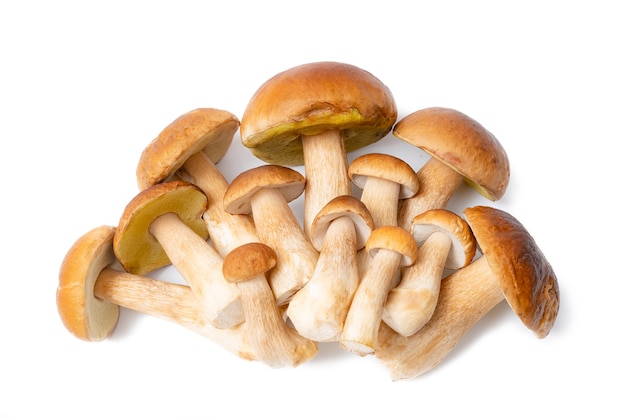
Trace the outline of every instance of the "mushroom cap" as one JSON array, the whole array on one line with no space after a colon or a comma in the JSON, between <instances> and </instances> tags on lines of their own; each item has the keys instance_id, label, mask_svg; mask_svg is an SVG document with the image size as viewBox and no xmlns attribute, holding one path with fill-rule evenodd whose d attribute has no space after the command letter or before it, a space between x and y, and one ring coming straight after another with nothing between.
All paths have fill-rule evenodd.
<instances>
[{"instance_id":1,"label":"mushroom cap","mask_svg":"<svg viewBox=\"0 0 626 418\"><path fill-rule=\"evenodd\" d=\"M446 234L451 240L451 245L445 265L445 268L452 269L458 269L466 266L471 262L475 255L477 246L475 238L469 225L462 217L451 211L444 209L432 209L417 215L412 222L412 234L419 247L426 241L429 236L436 232L440 232Z\"/></svg>"},{"instance_id":2,"label":"mushroom cap","mask_svg":"<svg viewBox=\"0 0 626 418\"><path fill-rule=\"evenodd\" d=\"M353 183L363 190L368 177L375 177L387 180L401 185L399 199L405 199L413 196L419 191L419 179L417 174L413 168L407 163L399 158L391 155L378 153L372 153L359 156L353 160L348 169L348 174Z\"/></svg>"},{"instance_id":3,"label":"mushroom cap","mask_svg":"<svg viewBox=\"0 0 626 418\"><path fill-rule=\"evenodd\" d=\"M64 325L75 336L86 341L100 341L109 336L117 324L119 316L119 306L95 297L94 292L95 283L101 271L116 262L112 247L115 228L110 226L101 226L93 229L85 234L76 241L66 255L62 263L59 275L59 282L56 294L57 309Z\"/></svg>"},{"instance_id":4,"label":"mushroom cap","mask_svg":"<svg viewBox=\"0 0 626 418\"><path fill-rule=\"evenodd\" d=\"M122 215L115 234L113 246L116 257L125 270L131 273L141 275L170 264L170 260L160 244L150 231L151 224L158 217L167 213L175 213L182 222L204 239L208 239L208 232L206 224L201 217L207 208L207 197L196 185L183 181L172 181L164 183L159 183L141 191L128 203Z\"/></svg>"},{"instance_id":5,"label":"mushroom cap","mask_svg":"<svg viewBox=\"0 0 626 418\"><path fill-rule=\"evenodd\" d=\"M264 188L271 188L279 190L282 194L286 202L290 202L300 196L304 191L306 181L303 175L296 171L287 167L276 165L264 165L244 171L232 180L224 195L223 201L224 209L228 212L234 214L247 214L251 212L251 204L250 200L255 193Z\"/></svg>"},{"instance_id":6,"label":"mushroom cap","mask_svg":"<svg viewBox=\"0 0 626 418\"><path fill-rule=\"evenodd\" d=\"M203 150L215 164L226 154L230 147L235 133L239 127L239 121L237 117L228 111L210 108L198 108L180 116L167 126L142 152L136 171L137 182L140 190L147 188L154 184L168 180L185 162L192 155Z\"/></svg>"},{"instance_id":7,"label":"mushroom cap","mask_svg":"<svg viewBox=\"0 0 626 418\"><path fill-rule=\"evenodd\" d=\"M332 221L341 217L347 217L355 224L356 238L356 245L358 249L363 248L369 236L374 228L374 222L371 214L365 205L358 199L352 196L347 195L343 195L334 198L325 205L316 216L313 221L311 227L311 241L313 246L319 251L322 249L326 233Z\"/></svg>"},{"instance_id":8,"label":"mushroom cap","mask_svg":"<svg viewBox=\"0 0 626 418\"><path fill-rule=\"evenodd\" d=\"M340 129L343 133L346 153L377 141L389 133L397 118L397 110L394 98L387 86L369 72L352 65L336 62L316 62L297 66L277 74L268 80L254 93L242 116L240 129L242 142L255 156L267 162L282 165L303 165L303 155L301 135L312 135L331 129Z\"/></svg>"},{"instance_id":9,"label":"mushroom cap","mask_svg":"<svg viewBox=\"0 0 626 418\"><path fill-rule=\"evenodd\" d=\"M379 249L385 249L397 252L402 256L400 263L400 267L410 266L416 261L418 253L418 246L412 235L402 227L394 226L382 226L373 230L366 243L366 251L373 257Z\"/></svg>"},{"instance_id":10,"label":"mushroom cap","mask_svg":"<svg viewBox=\"0 0 626 418\"><path fill-rule=\"evenodd\" d=\"M476 238L479 247L486 258L493 273L499 280L505 299L524 324L540 338L547 336L557 318L560 297L557 279L554 271L533 238L522 224L515 218L505 211L485 206L469 207L463 212Z\"/></svg>"},{"instance_id":11,"label":"mushroom cap","mask_svg":"<svg viewBox=\"0 0 626 418\"><path fill-rule=\"evenodd\" d=\"M274 250L270 247L264 244L257 242L251 242L235 248L228 253L224 258L222 270L224 278L229 282L233 283L242 282L258 276L264 274L275 266L277 262L277 256Z\"/></svg>"},{"instance_id":12,"label":"mushroom cap","mask_svg":"<svg viewBox=\"0 0 626 418\"><path fill-rule=\"evenodd\" d=\"M409 143L418 147L458 172L464 177L465 182L487 198L493 201L500 199L504 194L508 186L510 174L510 169L508 157L503 147L494 135L473 119L457 110L439 107L432 107L417 111L405 117L396 124L393 130L395 136Z\"/></svg>"}]
</instances>

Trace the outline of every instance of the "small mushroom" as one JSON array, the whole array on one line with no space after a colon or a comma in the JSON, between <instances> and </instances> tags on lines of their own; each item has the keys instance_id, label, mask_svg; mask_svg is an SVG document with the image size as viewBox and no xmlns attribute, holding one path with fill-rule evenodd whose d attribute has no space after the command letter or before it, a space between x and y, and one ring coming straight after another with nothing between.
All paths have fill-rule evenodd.
<instances>
[{"instance_id":1,"label":"small mushroom","mask_svg":"<svg viewBox=\"0 0 626 418\"><path fill-rule=\"evenodd\" d=\"M231 214L252 214L253 219L259 239L277 253L277 264L274 268L270 277L270 284L278 304L283 305L289 302L292 296L308 282L313 273L318 257L318 253L305 234L289 203L303 193L306 179L298 172L290 168L276 165L263 165L243 172L233 179L224 196L224 209Z\"/></svg>"},{"instance_id":2,"label":"small mushroom","mask_svg":"<svg viewBox=\"0 0 626 418\"><path fill-rule=\"evenodd\" d=\"M128 273L114 268L117 262L113 250L115 227L103 225L92 229L79 238L68 251L62 263L59 275L59 282L56 294L57 308L62 321L70 333L85 341L99 341L108 337L117 324L121 307L176 323L208 338L241 357L252 360L252 355L247 346L245 335L238 329L220 330L209 325L205 317L200 301L188 286L153 279Z\"/></svg>"},{"instance_id":3,"label":"small mushroom","mask_svg":"<svg viewBox=\"0 0 626 418\"><path fill-rule=\"evenodd\" d=\"M203 215L215 250L223 257L232 249L244 243L259 241L251 218L247 215L232 215L224 210L222 200L229 183L216 165L230 148L233 137L239 127L239 121L236 116L225 110L209 108L200 108L188 112L180 116L163 129L159 134L143 151L136 169L137 180L140 191L156 184L178 178L195 184L206 194L208 202L207 209Z\"/></svg>"},{"instance_id":4,"label":"small mushroom","mask_svg":"<svg viewBox=\"0 0 626 418\"><path fill-rule=\"evenodd\" d=\"M311 227L312 243L320 253L313 275L307 284L293 296L286 313L300 334L312 340L322 342L335 341L339 339L351 301L360 281L357 264L357 251L364 246L374 227L373 220L365 205L355 197L345 195L334 198L326 204L314 219Z\"/></svg>"},{"instance_id":5,"label":"small mushroom","mask_svg":"<svg viewBox=\"0 0 626 418\"><path fill-rule=\"evenodd\" d=\"M445 209L433 209L416 216L412 224L412 234L419 248L418 258L414 264L402 270L400 283L388 295L383 314L383 320L395 331L404 336L410 336L419 330L431 318L437 303L444 269L456 270L467 266L472 260L476 251L476 241L470 228L466 221L455 213Z\"/></svg>"},{"instance_id":6,"label":"small mushroom","mask_svg":"<svg viewBox=\"0 0 626 418\"><path fill-rule=\"evenodd\" d=\"M418 254L418 246L411 234L403 228L396 226L385 226L374 229L367 241L366 249L373 259L370 263L355 293L344 324L340 339L340 344L342 348L360 355L372 354L377 350L379 330L385 301L389 292L396 284L397 271L401 267L405 267L414 263Z\"/></svg>"},{"instance_id":7,"label":"small mushroom","mask_svg":"<svg viewBox=\"0 0 626 418\"><path fill-rule=\"evenodd\" d=\"M510 171L508 156L500 143L494 135L473 119L457 110L439 107L433 107L416 111L400 120L393 128L393 135L421 149L430 155L429 159L417 172L421 188L416 195L400 202L398 224L408 230L414 217L419 214L431 209L445 208L454 193L464 181L486 198L493 201L500 199L504 194L508 186Z\"/></svg>"},{"instance_id":8,"label":"small mushroom","mask_svg":"<svg viewBox=\"0 0 626 418\"><path fill-rule=\"evenodd\" d=\"M207 229L201 215L206 211L207 198L196 185L178 180L169 182L156 184L138 193L125 208L116 231L114 239L114 253L125 270L134 274L142 275L171 263L186 281L194 292L201 300L208 318L213 326L220 328L228 328L241 323L244 319L239 296L236 286L226 282L221 274L223 259L207 241Z\"/></svg>"},{"instance_id":9,"label":"small mushroom","mask_svg":"<svg viewBox=\"0 0 626 418\"><path fill-rule=\"evenodd\" d=\"M505 299L522 322L541 339L548 335L556 319L559 307L559 289L556 276L551 266L525 227L510 214L502 210L485 206L476 206L465 209L464 214L475 236L482 255L466 267L454 272L442 282L439 301L430 321L416 333L407 338L396 333L385 325L381 326L379 337L379 348L375 354L390 372L393 380L414 378L430 370L441 362L468 331L488 312Z\"/></svg>"},{"instance_id":10,"label":"small mushroom","mask_svg":"<svg viewBox=\"0 0 626 418\"><path fill-rule=\"evenodd\" d=\"M242 304L246 320L242 326L248 335L252 351L257 359L273 367L296 366L311 359L317 354L318 348L317 344L300 335L286 323L274 298L273 293L266 278L265 273L274 267L277 261L276 253L267 245L260 243L249 243L236 248L229 253L224 259L223 268L223 276L231 283L235 283L240 291Z\"/></svg>"},{"instance_id":11,"label":"small mushroom","mask_svg":"<svg viewBox=\"0 0 626 418\"><path fill-rule=\"evenodd\" d=\"M336 62L316 62L297 66L277 74L265 82L253 95L242 117L240 129L242 142L256 156L267 163L290 166L303 164L307 181L304 197L304 231L310 237L311 223L323 206L335 197L351 194L351 187L347 172L347 153L377 141L389 133L397 117L396 104L390 91L381 81L365 70L352 65Z\"/></svg>"}]
</instances>

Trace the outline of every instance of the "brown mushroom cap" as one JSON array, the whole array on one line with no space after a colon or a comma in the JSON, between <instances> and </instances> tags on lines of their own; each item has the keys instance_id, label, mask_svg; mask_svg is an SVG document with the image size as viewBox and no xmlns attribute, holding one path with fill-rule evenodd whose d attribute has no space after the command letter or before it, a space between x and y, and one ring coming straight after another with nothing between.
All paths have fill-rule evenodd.
<instances>
[{"instance_id":1,"label":"brown mushroom cap","mask_svg":"<svg viewBox=\"0 0 626 418\"><path fill-rule=\"evenodd\" d=\"M232 250L225 256L222 269L224 277L228 282L235 283L245 281L263 274L273 268L277 262L277 256L273 249L266 245L261 243L256 242L242 245Z\"/></svg>"},{"instance_id":2,"label":"brown mushroom cap","mask_svg":"<svg viewBox=\"0 0 626 418\"><path fill-rule=\"evenodd\" d=\"M417 244L411 234L403 228L396 226L383 226L373 230L366 243L366 251L373 257L379 249L387 249L399 253L402 257L400 263L400 267L408 266L412 264L417 260L418 250Z\"/></svg>"},{"instance_id":3,"label":"brown mushroom cap","mask_svg":"<svg viewBox=\"0 0 626 418\"><path fill-rule=\"evenodd\" d=\"M232 180L224 196L223 201L224 207L227 212L234 214L247 214L251 212L250 198L258 191L265 188L271 188L279 190L282 194L286 202L290 202L298 197L303 193L306 181L303 175L296 171L287 167L275 165L264 165L244 171Z\"/></svg>"},{"instance_id":4,"label":"brown mushroom cap","mask_svg":"<svg viewBox=\"0 0 626 418\"><path fill-rule=\"evenodd\" d=\"M167 126L143 151L136 170L137 182L141 190L149 187L154 184L168 180L185 162L192 155L203 150L215 164L224 156L231 145L234 135L239 127L239 121L236 116L224 110L209 108L199 108L186 113L180 116Z\"/></svg>"},{"instance_id":5,"label":"brown mushroom cap","mask_svg":"<svg viewBox=\"0 0 626 418\"><path fill-rule=\"evenodd\" d=\"M433 107L416 111L400 120L393 128L393 134L397 137L420 148L458 172L462 175L467 183L488 199L497 200L503 196L507 188L510 175L510 169L508 157L504 149L496 137L476 121L457 110L439 107Z\"/></svg>"},{"instance_id":6,"label":"brown mushroom cap","mask_svg":"<svg viewBox=\"0 0 626 418\"><path fill-rule=\"evenodd\" d=\"M75 242L66 255L62 263L59 275L59 282L56 294L57 309L64 325L74 336L87 341L98 341L107 338L116 326L119 316L119 306L97 298L94 294L94 286L101 271L116 262L112 247L115 228L110 226L100 226L86 233Z\"/></svg>"},{"instance_id":7,"label":"brown mushroom cap","mask_svg":"<svg viewBox=\"0 0 626 418\"><path fill-rule=\"evenodd\" d=\"M331 222L340 217L349 217L355 225L356 237L356 246L359 249L364 247L369 236L374 228L374 221L367 207L358 199L352 196L344 195L333 199L323 207L313 221L311 228L311 238L313 246L319 251L321 251L326 233Z\"/></svg>"},{"instance_id":8,"label":"brown mushroom cap","mask_svg":"<svg viewBox=\"0 0 626 418\"><path fill-rule=\"evenodd\" d=\"M301 135L312 135L331 129L340 129L343 133L346 153L377 141L389 133L398 116L395 101L389 89L377 78L370 73L353 65L336 62L315 62L291 68L272 77L255 92L242 116L240 129L242 142L257 157L269 163L284 165L302 165L303 161Z\"/></svg>"},{"instance_id":9,"label":"brown mushroom cap","mask_svg":"<svg viewBox=\"0 0 626 418\"><path fill-rule=\"evenodd\" d=\"M360 156L354 159L349 167L348 174L353 183L363 190L368 177L375 177L387 180L400 185L399 199L405 199L413 196L419 191L419 182L417 174L413 168L407 163L401 159L391 155L378 153L368 153Z\"/></svg>"},{"instance_id":10,"label":"brown mushroom cap","mask_svg":"<svg viewBox=\"0 0 626 418\"><path fill-rule=\"evenodd\" d=\"M464 214L473 231L480 249L486 258L493 273L499 280L505 299L524 324L540 338L547 336L556 319L559 307L559 288L555 273L533 238L519 221L507 212L486 206L477 206L463 210Z\"/></svg>"},{"instance_id":11,"label":"brown mushroom cap","mask_svg":"<svg viewBox=\"0 0 626 418\"><path fill-rule=\"evenodd\" d=\"M458 269L467 266L472 260L475 255L476 249L476 240L471 229L466 221L455 213L445 209L434 209L422 213L416 216L412 222L412 234L419 247L427 240L427 238L435 232L440 232L446 234L451 240L451 245L445 265L445 268L452 269Z\"/></svg>"},{"instance_id":12,"label":"brown mushroom cap","mask_svg":"<svg viewBox=\"0 0 626 418\"><path fill-rule=\"evenodd\" d=\"M179 219L204 239L208 238L207 227L201 216L207 209L207 197L196 185L182 181L174 181L164 183L158 183L138 193L125 208L116 231L114 239L114 249L116 257L125 270L131 273L141 275L170 264L170 260L158 241L150 232L150 227L154 219L166 213L174 213L178 215Z\"/></svg>"}]
</instances>

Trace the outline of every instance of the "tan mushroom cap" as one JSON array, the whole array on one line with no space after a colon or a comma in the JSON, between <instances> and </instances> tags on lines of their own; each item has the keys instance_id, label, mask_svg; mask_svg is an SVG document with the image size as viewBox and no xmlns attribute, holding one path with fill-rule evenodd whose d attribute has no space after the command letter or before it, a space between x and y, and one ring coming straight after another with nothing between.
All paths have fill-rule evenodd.
<instances>
[{"instance_id":1,"label":"tan mushroom cap","mask_svg":"<svg viewBox=\"0 0 626 418\"><path fill-rule=\"evenodd\" d=\"M183 181L173 181L164 183L159 183L141 191L129 202L124 211L117 228L114 239L114 252L122 267L127 271L134 274L143 275L170 264L170 260L158 241L150 232L150 226L157 217L167 213L176 213L180 220L204 239L208 239L207 225L201 218L207 207L207 197L196 185Z\"/></svg>"},{"instance_id":2,"label":"tan mushroom cap","mask_svg":"<svg viewBox=\"0 0 626 418\"><path fill-rule=\"evenodd\" d=\"M211 108L199 108L186 113L180 116L167 126L143 151L136 170L137 182L141 190L149 187L154 184L169 180L172 176L185 162L192 155L203 150L215 164L226 154L239 127L239 121L237 117L228 111Z\"/></svg>"},{"instance_id":3,"label":"tan mushroom cap","mask_svg":"<svg viewBox=\"0 0 626 418\"><path fill-rule=\"evenodd\" d=\"M109 336L117 324L119 316L119 306L97 298L94 294L94 286L101 271L116 262L113 250L113 239L116 228L109 226L101 226L93 229L85 234L76 241L66 255L62 263L59 275L59 282L56 294L57 309L64 325L76 337L86 341L100 341Z\"/></svg>"},{"instance_id":4,"label":"tan mushroom cap","mask_svg":"<svg viewBox=\"0 0 626 418\"><path fill-rule=\"evenodd\" d=\"M510 174L510 169L508 157L504 149L495 136L476 121L468 116L456 110L442 107L431 107L414 112L401 120L393 127L393 134L397 137L420 148L458 172L463 176L466 182L484 196L493 201L500 199L504 194L508 186Z\"/></svg>"},{"instance_id":5,"label":"tan mushroom cap","mask_svg":"<svg viewBox=\"0 0 626 418\"><path fill-rule=\"evenodd\" d=\"M366 251L373 257L379 249L387 249L399 253L402 257L399 266L403 267L411 265L416 261L418 253L418 246L411 234L403 228L396 226L383 226L373 230L366 243Z\"/></svg>"},{"instance_id":6,"label":"tan mushroom cap","mask_svg":"<svg viewBox=\"0 0 626 418\"><path fill-rule=\"evenodd\" d=\"M290 168L277 165L265 165L247 170L241 173L232 180L224 196L223 201L224 207L227 212L234 214L247 214L251 212L251 205L250 200L253 195L260 190L266 188L271 188L279 190L285 199L286 202L290 202L300 196L304 191L306 181L303 175L296 171Z\"/></svg>"},{"instance_id":7,"label":"tan mushroom cap","mask_svg":"<svg viewBox=\"0 0 626 418\"><path fill-rule=\"evenodd\" d=\"M355 226L356 238L356 245L357 249L363 248L374 228L374 222L370 212L364 204L358 199L352 196L344 195L333 199L323 207L313 221L311 228L312 245L320 252L324 242L324 238L331 222L336 219L342 217L347 217L352 220Z\"/></svg>"},{"instance_id":8,"label":"tan mushroom cap","mask_svg":"<svg viewBox=\"0 0 626 418\"><path fill-rule=\"evenodd\" d=\"M277 256L273 249L262 243L255 242L242 245L232 250L225 256L222 269L224 277L228 282L235 283L245 281L263 274L272 269L277 264Z\"/></svg>"},{"instance_id":9,"label":"tan mushroom cap","mask_svg":"<svg viewBox=\"0 0 626 418\"><path fill-rule=\"evenodd\" d=\"M416 172L410 165L401 159L391 155L379 153L368 153L360 156L354 159L350 165L348 170L348 174L353 183L362 189L364 188L368 177L374 177L383 179L400 185L399 199L405 199L413 196L419 191L419 180Z\"/></svg>"},{"instance_id":10,"label":"tan mushroom cap","mask_svg":"<svg viewBox=\"0 0 626 418\"><path fill-rule=\"evenodd\" d=\"M412 234L419 247L427 240L427 238L435 232L440 232L446 234L451 240L451 245L445 265L445 268L452 269L458 269L466 266L471 262L475 255L476 251L476 240L468 223L454 212L444 209L433 209L418 215L412 220Z\"/></svg>"},{"instance_id":11,"label":"tan mushroom cap","mask_svg":"<svg viewBox=\"0 0 626 418\"><path fill-rule=\"evenodd\" d=\"M269 163L284 165L303 165L301 135L312 135L331 129L340 129L343 133L346 153L377 141L389 133L397 118L397 111L395 101L389 89L377 78L370 73L355 66L338 62L316 62L297 66L275 75L264 83L253 95L242 117L240 130L242 142L255 156Z\"/></svg>"},{"instance_id":12,"label":"tan mushroom cap","mask_svg":"<svg viewBox=\"0 0 626 418\"><path fill-rule=\"evenodd\" d=\"M540 338L547 336L556 319L559 308L559 290L556 274L533 238L519 221L507 212L486 206L477 206L470 208L466 208L463 213L472 229L480 249L486 258L493 273L499 280L505 299L524 324Z\"/></svg>"}]
</instances>

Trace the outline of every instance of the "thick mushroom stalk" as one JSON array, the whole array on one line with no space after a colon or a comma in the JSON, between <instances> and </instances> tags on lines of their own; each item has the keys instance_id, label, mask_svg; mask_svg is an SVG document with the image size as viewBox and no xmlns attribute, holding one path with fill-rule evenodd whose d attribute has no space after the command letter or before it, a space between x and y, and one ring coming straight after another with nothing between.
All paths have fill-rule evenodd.
<instances>
[{"instance_id":1,"label":"thick mushroom stalk","mask_svg":"<svg viewBox=\"0 0 626 418\"><path fill-rule=\"evenodd\" d=\"M252 354L246 346L245 334L236 329L220 330L211 326L206 318L200 301L188 286L162 281L117 270L113 266L116 262L113 247L115 228L110 226L101 226L88 231L74 243L64 258L60 271L57 293L57 307L62 320L68 330L78 338L89 341L97 341L105 338L114 330L119 314L119 306L138 312L175 323L206 337L242 358L253 359Z\"/></svg>"},{"instance_id":2,"label":"thick mushroom stalk","mask_svg":"<svg viewBox=\"0 0 626 418\"><path fill-rule=\"evenodd\" d=\"M495 136L472 118L454 109L434 107L419 110L405 117L394 126L393 133L398 138L418 147L430 155L430 159L417 172L420 183L420 189L416 195L400 202L398 218L398 224L408 230L414 217L419 214L431 209L445 208L454 193L464 181L486 198L493 201L500 199L507 189L510 173L509 161L506 152Z\"/></svg>"},{"instance_id":3,"label":"thick mushroom stalk","mask_svg":"<svg viewBox=\"0 0 626 418\"><path fill-rule=\"evenodd\" d=\"M241 133L242 143L251 150L254 155L268 163L283 165L304 165L307 184L304 196L304 232L310 237L311 223L323 206L335 197L350 194L351 188L347 173L347 153L377 141L389 133L397 117L396 105L390 90L379 80L370 73L352 65L335 62L317 62L297 66L275 75L260 86L249 102L241 121Z\"/></svg>"},{"instance_id":4,"label":"thick mushroom stalk","mask_svg":"<svg viewBox=\"0 0 626 418\"><path fill-rule=\"evenodd\" d=\"M398 334L385 325L380 328L377 356L390 372L393 380L407 379L419 376L435 367L445 358L468 331L488 312L505 299L524 324L540 338L546 337L555 322L559 306L559 292L557 279L552 268L531 236L519 221L506 212L493 208L478 206L473 208L467 208L464 213L472 229L483 254L468 266L453 273L442 282L439 300L432 317L418 332L409 337Z\"/></svg>"},{"instance_id":5,"label":"thick mushroom stalk","mask_svg":"<svg viewBox=\"0 0 626 418\"><path fill-rule=\"evenodd\" d=\"M249 243L235 249L224 258L223 271L224 276L230 283L236 283L241 293L241 299L246 320L242 326L248 335L252 350L256 359L273 367L296 366L309 360L317 354L317 344L298 334L293 328L289 327L283 318L266 278L265 273L275 266L277 260L275 252L265 244L259 243Z\"/></svg>"},{"instance_id":6,"label":"thick mushroom stalk","mask_svg":"<svg viewBox=\"0 0 626 418\"><path fill-rule=\"evenodd\" d=\"M309 282L295 294L288 306L286 313L300 334L312 340L322 342L335 341L339 339L349 307L360 280L357 263L357 251L363 247L373 228L373 220L366 207L357 199L351 196L339 196L324 206L313 222L311 230L315 247L320 251L315 270Z\"/></svg>"},{"instance_id":7,"label":"thick mushroom stalk","mask_svg":"<svg viewBox=\"0 0 626 418\"><path fill-rule=\"evenodd\" d=\"M170 263L174 266L193 291L202 301L205 312L212 325L218 328L227 328L240 324L244 318L237 287L225 281L221 273L223 259L207 241L206 227L200 217L206 208L206 197L197 186L181 181L172 181L154 185L138 193L126 207L115 234L114 249L117 258L126 271L141 275Z\"/></svg>"},{"instance_id":8,"label":"thick mushroom stalk","mask_svg":"<svg viewBox=\"0 0 626 418\"><path fill-rule=\"evenodd\" d=\"M473 259L476 249L476 241L467 222L453 212L443 209L433 209L415 217L412 224L412 234L419 248L418 258L414 264L402 270L400 284L390 291L384 308L383 319L392 329L404 336L410 336L419 330L431 317L437 305L444 268L455 270L467 266Z\"/></svg>"},{"instance_id":9,"label":"thick mushroom stalk","mask_svg":"<svg viewBox=\"0 0 626 418\"><path fill-rule=\"evenodd\" d=\"M300 173L289 168L275 165L264 165L243 172L232 181L224 197L224 209L233 214L252 214L253 219L259 239L277 253L277 263L269 277L270 285L279 306L286 305L294 294L308 282L313 274L318 258L318 252L312 245L288 203L302 195L306 181Z\"/></svg>"},{"instance_id":10,"label":"thick mushroom stalk","mask_svg":"<svg viewBox=\"0 0 626 418\"><path fill-rule=\"evenodd\" d=\"M396 226L388 226L375 229L370 236L366 245L366 249L373 258L367 269L354 296L346 318L340 340L341 347L362 356L375 353L378 345L378 337L384 305L388 293L396 284L397 272L400 267L408 266L414 263L418 254L418 247L412 236L405 230Z\"/></svg>"}]
</instances>

